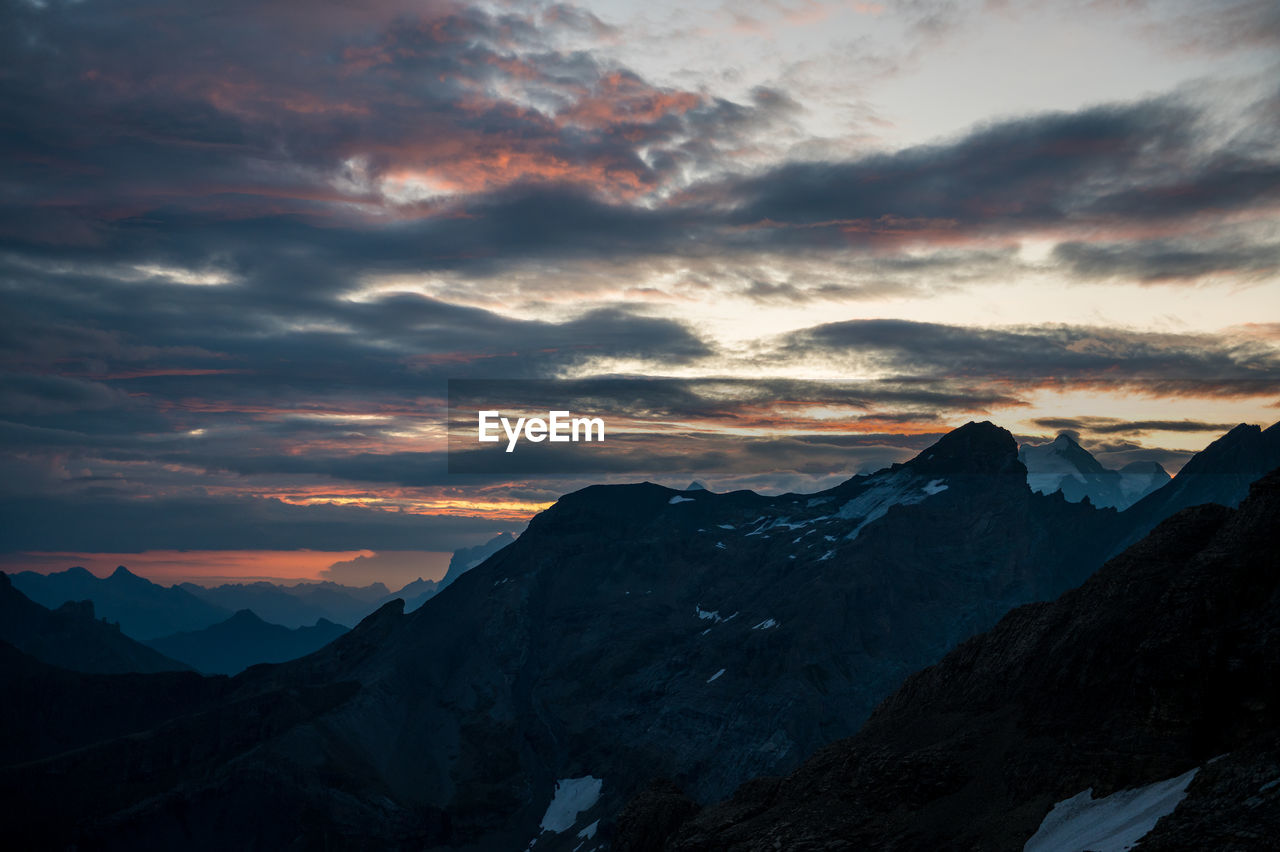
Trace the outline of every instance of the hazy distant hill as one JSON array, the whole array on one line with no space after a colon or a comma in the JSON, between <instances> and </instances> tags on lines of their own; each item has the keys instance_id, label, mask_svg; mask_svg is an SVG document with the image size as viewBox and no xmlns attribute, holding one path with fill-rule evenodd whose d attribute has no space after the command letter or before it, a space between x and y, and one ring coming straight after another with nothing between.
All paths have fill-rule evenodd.
<instances>
[{"instance_id":1,"label":"hazy distant hill","mask_svg":"<svg viewBox=\"0 0 1280 852\"><path fill-rule=\"evenodd\" d=\"M329 582L286 585L261 581L250 583L231 583L208 587L183 582L178 588L227 612L252 611L268 622L294 628L309 626L322 619L348 627L357 623L377 607L389 595L386 586L380 583L364 587L352 587Z\"/></svg>"},{"instance_id":2,"label":"hazy distant hill","mask_svg":"<svg viewBox=\"0 0 1280 852\"><path fill-rule=\"evenodd\" d=\"M95 618L92 601L68 602L53 610L34 602L13 586L8 575L0 571L0 639L46 663L75 671L101 673L151 672L187 670L188 666L124 635L117 626Z\"/></svg>"},{"instance_id":3,"label":"hazy distant hill","mask_svg":"<svg viewBox=\"0 0 1280 852\"><path fill-rule=\"evenodd\" d=\"M99 616L118 623L126 635L142 640L170 634L182 630L198 629L226 619L232 612L198 598L181 588L161 586L134 574L121 565L108 578L99 578L80 566L48 575L27 571L12 576L13 584L33 600L54 609L67 601L91 600Z\"/></svg>"},{"instance_id":4,"label":"hazy distant hill","mask_svg":"<svg viewBox=\"0 0 1280 852\"><path fill-rule=\"evenodd\" d=\"M225 621L197 631L179 633L147 641L147 645L164 654L181 661L206 674L236 674L252 665L267 662L275 663L295 659L315 651L347 632L346 628L324 619L318 620L314 626L292 629L266 622L249 610L241 610Z\"/></svg>"}]
</instances>

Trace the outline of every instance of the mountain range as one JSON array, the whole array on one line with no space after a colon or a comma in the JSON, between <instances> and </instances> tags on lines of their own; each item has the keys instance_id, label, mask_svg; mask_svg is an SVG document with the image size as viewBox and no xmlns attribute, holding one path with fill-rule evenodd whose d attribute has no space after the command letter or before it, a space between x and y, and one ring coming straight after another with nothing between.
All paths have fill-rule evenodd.
<instances>
[{"instance_id":1,"label":"mountain range","mask_svg":"<svg viewBox=\"0 0 1280 852\"><path fill-rule=\"evenodd\" d=\"M144 640L171 634L175 632L207 626L226 619L232 612L195 596L183 588L159 586L119 565L107 578L99 578L82 567L74 567L65 571L48 574L25 571L12 576L12 583L31 599L47 607L56 608L68 601L92 600L98 616L119 624L122 630L133 639Z\"/></svg>"},{"instance_id":2,"label":"mountain range","mask_svg":"<svg viewBox=\"0 0 1280 852\"><path fill-rule=\"evenodd\" d=\"M1280 495L1280 469L1258 482L1237 510L1211 504L1183 510L1060 600L1017 608L989 632L961 644L936 665L916 674L881 705L858 735L824 748L785 778L760 778L742 786L730 800L701 810L668 782L658 784L634 800L620 818L615 852L802 849L1123 850L1142 837L1141 850L1267 849L1280 833Z\"/></svg>"},{"instance_id":3,"label":"mountain range","mask_svg":"<svg viewBox=\"0 0 1280 852\"><path fill-rule=\"evenodd\" d=\"M322 619L348 627L357 623L391 596L391 592L380 582L361 587L348 586L332 582L302 582L289 585L260 581L249 583L230 583L213 586L204 586L193 583L180 583L179 588L216 607L227 616L247 608L266 621L289 628L307 627ZM192 624L189 629L197 629L210 625Z\"/></svg>"},{"instance_id":4,"label":"mountain range","mask_svg":"<svg viewBox=\"0 0 1280 852\"><path fill-rule=\"evenodd\" d=\"M1024 603L1052 600L1085 581L1128 540L1159 524L1161 508L1228 498L1263 473L1279 430L1239 427L1204 450L1169 483L1123 512L1032 490L1012 435L988 423L971 423L946 435L916 458L815 494L677 491L650 484L592 487L565 496L533 520L520 538L472 568L412 614L394 599L330 645L300 659L190 686L167 675L117 677L81 694L61 675L11 648L0 656L0 674L29 686L45 677L96 720L97 733L69 754L23 746L24 763L0 767L0 793L14 804L3 827L28 845L353 848L425 847L589 850L607 842L619 811L658 776L676 785L661 799L683 813L730 795L743 781L797 771L814 751L858 731L876 706L915 673ZM1018 826L1031 825L1053 806L1095 782L1079 771L1042 790ZM13 725L34 743L70 741L50 720L21 717ZM123 712L138 691L181 692L170 706L133 717ZM1123 688L1127 656L1118 653L1095 661L1114 688ZM985 674L994 712L1017 698ZM1173 777L1131 771L1113 789Z\"/></svg>"},{"instance_id":5,"label":"mountain range","mask_svg":"<svg viewBox=\"0 0 1280 852\"><path fill-rule=\"evenodd\" d=\"M323 647L346 632L347 628L321 618L313 626L290 629L281 625L268 623L246 608L225 621L196 631L184 632L147 641L146 645L169 657L182 662L203 673L234 675L255 664L282 662L304 656Z\"/></svg>"}]
</instances>

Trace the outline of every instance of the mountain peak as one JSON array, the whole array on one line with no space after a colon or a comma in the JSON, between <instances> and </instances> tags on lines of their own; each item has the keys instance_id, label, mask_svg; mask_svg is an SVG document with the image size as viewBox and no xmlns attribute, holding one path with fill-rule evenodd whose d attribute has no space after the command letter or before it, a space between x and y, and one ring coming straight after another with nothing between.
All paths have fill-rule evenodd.
<instances>
[{"instance_id":1,"label":"mountain peak","mask_svg":"<svg viewBox=\"0 0 1280 852\"><path fill-rule=\"evenodd\" d=\"M226 623L241 625L249 625L266 624L266 622L250 609L245 608L237 611Z\"/></svg>"},{"instance_id":2,"label":"mountain peak","mask_svg":"<svg viewBox=\"0 0 1280 852\"><path fill-rule=\"evenodd\" d=\"M117 582L131 582L150 583L146 579L139 576L130 571L124 565L119 565L107 579Z\"/></svg>"},{"instance_id":3,"label":"mountain peak","mask_svg":"<svg viewBox=\"0 0 1280 852\"><path fill-rule=\"evenodd\" d=\"M988 474L1008 472L1017 461L1018 445L1010 432L988 421L976 422L971 421L941 437L937 442L910 461L908 465L925 473L951 474L978 473Z\"/></svg>"}]
</instances>

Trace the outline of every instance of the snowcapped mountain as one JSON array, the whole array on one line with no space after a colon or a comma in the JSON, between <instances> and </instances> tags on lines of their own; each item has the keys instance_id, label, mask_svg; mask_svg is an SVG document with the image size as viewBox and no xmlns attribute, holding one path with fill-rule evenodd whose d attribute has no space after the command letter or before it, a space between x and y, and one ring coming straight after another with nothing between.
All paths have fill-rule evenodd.
<instances>
[{"instance_id":1,"label":"snowcapped mountain","mask_svg":"<svg viewBox=\"0 0 1280 852\"><path fill-rule=\"evenodd\" d=\"M1086 497L1096 506L1125 509L1169 481L1170 477L1157 462L1132 463L1117 471L1106 468L1068 434L1062 433L1050 443L1020 445L1018 457L1027 468L1027 481L1032 490L1044 494L1059 492L1070 502L1079 502Z\"/></svg>"}]
</instances>

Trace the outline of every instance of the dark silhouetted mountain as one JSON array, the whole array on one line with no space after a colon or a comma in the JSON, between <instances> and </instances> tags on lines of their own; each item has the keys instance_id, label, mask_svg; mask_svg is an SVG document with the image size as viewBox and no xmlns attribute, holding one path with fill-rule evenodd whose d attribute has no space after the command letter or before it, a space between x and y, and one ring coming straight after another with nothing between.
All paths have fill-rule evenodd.
<instances>
[{"instance_id":1,"label":"dark silhouetted mountain","mask_svg":"<svg viewBox=\"0 0 1280 852\"><path fill-rule=\"evenodd\" d=\"M1106 468L1068 434L1062 433L1051 442L1043 444L1022 444L1018 458L1027 466L1029 487L1040 493L1049 494L1060 491L1069 502L1079 502L1087 497L1096 506L1124 509L1169 481L1170 477L1157 462L1132 463L1117 471Z\"/></svg>"},{"instance_id":2,"label":"dark silhouetted mountain","mask_svg":"<svg viewBox=\"0 0 1280 852\"><path fill-rule=\"evenodd\" d=\"M1240 424L1191 458L1171 481L1134 504L1124 514L1131 526L1131 531L1121 543L1122 547L1137 541L1164 519L1185 508L1210 502L1234 508L1246 496L1252 483L1269 471L1280 465L1280 422L1264 430L1256 425Z\"/></svg>"},{"instance_id":3,"label":"dark silhouetted mountain","mask_svg":"<svg viewBox=\"0 0 1280 852\"><path fill-rule=\"evenodd\" d=\"M206 674L236 674L254 664L286 662L316 651L347 632L346 628L324 619L319 619L314 626L291 629L264 621L250 610L241 610L225 621L197 631L185 632L147 641L147 645L162 653L179 660Z\"/></svg>"},{"instance_id":4,"label":"dark silhouetted mountain","mask_svg":"<svg viewBox=\"0 0 1280 852\"><path fill-rule=\"evenodd\" d=\"M250 609L269 622L291 628L305 627L323 619L348 627L357 623L376 608L389 595L385 585L379 583L364 587L352 587L329 582L286 585L260 581L205 587L190 583L180 584L180 588L201 599L229 612Z\"/></svg>"},{"instance_id":5,"label":"dark silhouetted mountain","mask_svg":"<svg viewBox=\"0 0 1280 852\"><path fill-rule=\"evenodd\" d=\"M31 600L13 586L8 575L0 571L0 638L17 649L48 664L80 672L109 673L179 671L189 667L124 635L116 625L95 618L94 607L91 601L68 602L53 611Z\"/></svg>"},{"instance_id":6,"label":"dark silhouetted mountain","mask_svg":"<svg viewBox=\"0 0 1280 852\"><path fill-rule=\"evenodd\" d=\"M707 491L705 485L694 479L684 490L689 491Z\"/></svg>"},{"instance_id":7,"label":"dark silhouetted mountain","mask_svg":"<svg viewBox=\"0 0 1280 852\"><path fill-rule=\"evenodd\" d=\"M307 815L309 827L328 838L364 838L370 844L517 850L537 835L539 850L578 847L594 820L612 815L653 775L666 775L705 801L723 796L752 775L790 770L819 746L855 732L874 706L906 677L1023 602L1054 597L1090 575L1123 528L1115 512L1030 492L1011 434L977 422L950 433L915 459L813 495L681 492L653 485L596 486L568 495L533 520L522 537L473 568L411 615L391 603L336 642L302 660L248 670L239 689L282 690L360 683L353 696L321 717L261 740L239 757L170 788L141 788L128 810L86 819L77 830L105 846L154 845L171 836L175 812L208 849L268 843L275 828L239 817L240 809ZM166 752L166 734L156 731L147 748Z\"/></svg>"},{"instance_id":8,"label":"dark silhouetted mountain","mask_svg":"<svg viewBox=\"0 0 1280 852\"><path fill-rule=\"evenodd\" d=\"M452 557L446 573L439 583L439 588L442 589L453 583L462 574L480 564L485 560L514 541L515 537L510 532L503 532L481 545L456 550Z\"/></svg>"},{"instance_id":9,"label":"dark silhouetted mountain","mask_svg":"<svg viewBox=\"0 0 1280 852\"><path fill-rule=\"evenodd\" d=\"M108 578L100 579L81 567L46 575L28 571L12 575L13 584L31 599L49 608L55 608L68 601L91 600L99 616L118 623L122 631L132 638L143 640L170 634L182 630L198 629L225 619L232 612L202 600L179 588L161 586L134 574L121 565Z\"/></svg>"},{"instance_id":10,"label":"dark silhouetted mountain","mask_svg":"<svg viewBox=\"0 0 1280 852\"><path fill-rule=\"evenodd\" d=\"M1280 505L1280 469L1260 481L1236 511L1211 503L1182 511L1060 600L1016 608L991 631L964 643L936 665L915 675L881 705L859 734L825 748L786 778L760 778L681 825L679 815L694 808L666 783L635 799L620 818L613 848L619 852L790 849L1017 850L1039 832L1035 849L1121 848L1118 830L1170 784L1163 811L1177 807L1143 842L1140 849L1272 850L1280 831ZM1089 803L1115 794L1109 829ZM1059 835L1086 827L1094 836L1076 835L1073 845L1049 843L1056 822ZM1155 812L1129 837L1134 840L1154 824ZM1120 792L1141 788L1146 796Z\"/></svg>"},{"instance_id":11,"label":"dark silhouetted mountain","mask_svg":"<svg viewBox=\"0 0 1280 852\"><path fill-rule=\"evenodd\" d=\"M52 667L0 641L0 677L4 698L0 705L0 819L7 848L30 850L80 848L218 849L220 837L241 832L223 816L206 826L177 810L148 827L144 838L131 834L127 823L114 816L143 800L176 803L206 787L205 779L268 741L287 738L301 724L341 705L359 688L353 682L279 688L247 678L205 677L191 672L117 675L84 674ZM268 848L327 848L324 836L311 836L307 813L281 809L285 794L261 796L265 791L256 784L229 805L230 821L249 820L259 825L254 833L267 839ZM303 792L310 783L304 775L293 782Z\"/></svg>"}]
</instances>

